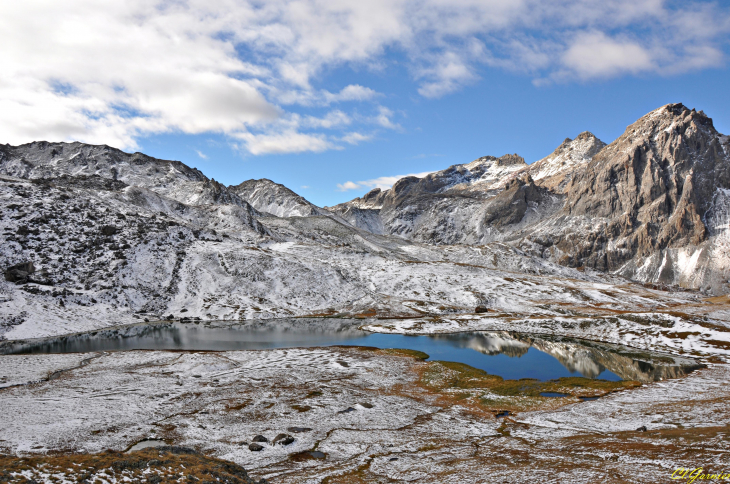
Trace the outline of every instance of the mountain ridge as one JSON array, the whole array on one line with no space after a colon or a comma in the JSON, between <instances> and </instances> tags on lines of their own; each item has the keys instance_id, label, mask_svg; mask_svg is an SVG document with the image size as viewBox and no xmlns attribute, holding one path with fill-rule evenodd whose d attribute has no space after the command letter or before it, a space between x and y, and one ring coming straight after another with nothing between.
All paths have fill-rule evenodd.
<instances>
[{"instance_id":1,"label":"mountain ridge","mask_svg":"<svg viewBox=\"0 0 730 484\"><path fill-rule=\"evenodd\" d=\"M390 190L374 190L357 200L326 209L315 206L291 190L268 179L252 180L228 187L179 162L170 162L101 146L37 142L15 147L0 144L0 265L7 273L0 285L0 337L19 338L76 331L169 316L220 319L246 319L322 315L409 317L472 313L476 307L523 314L563 314L545 303L572 304L582 301L606 304L605 288L615 287L613 294L645 290L630 281L698 289L705 294L727 294L730 265L730 140L716 132L709 117L680 105L667 105L642 117L608 146L587 132L564 142L539 164L527 165L519 155L482 158L419 178L410 176L397 181Z\"/></svg>"}]
</instances>

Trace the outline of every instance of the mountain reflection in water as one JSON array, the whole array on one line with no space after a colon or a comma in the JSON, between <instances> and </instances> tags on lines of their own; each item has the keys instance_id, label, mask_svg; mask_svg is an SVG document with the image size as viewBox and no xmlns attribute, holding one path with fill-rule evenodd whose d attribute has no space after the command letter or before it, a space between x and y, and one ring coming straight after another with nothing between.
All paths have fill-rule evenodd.
<instances>
[{"instance_id":1,"label":"mountain reflection in water","mask_svg":"<svg viewBox=\"0 0 730 484\"><path fill-rule=\"evenodd\" d=\"M418 336L372 333L358 329L363 320L329 319L285 319L268 321L164 323L134 325L41 340L0 342L0 354L58 353L142 350L220 351L329 346L368 346L382 348L401 348L421 351L428 354L431 360L439 360L461 362L507 379L534 378L542 381L568 376L579 376L612 380L628 379L646 382L682 376L698 367L693 360L637 350L621 346L557 337L508 332L469 332Z\"/></svg>"}]
</instances>

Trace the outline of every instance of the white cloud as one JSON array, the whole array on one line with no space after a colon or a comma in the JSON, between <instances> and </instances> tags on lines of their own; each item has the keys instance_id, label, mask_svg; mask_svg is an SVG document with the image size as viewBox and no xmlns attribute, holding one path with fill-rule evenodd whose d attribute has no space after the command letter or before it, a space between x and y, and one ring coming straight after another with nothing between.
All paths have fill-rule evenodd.
<instances>
[{"instance_id":1,"label":"white cloud","mask_svg":"<svg viewBox=\"0 0 730 484\"><path fill-rule=\"evenodd\" d=\"M340 140L351 145L356 145L360 143L365 141L369 141L374 136L364 134L357 132L351 132L344 135Z\"/></svg>"},{"instance_id":2,"label":"white cloud","mask_svg":"<svg viewBox=\"0 0 730 484\"><path fill-rule=\"evenodd\" d=\"M581 78L586 79L602 77L610 77L627 72L635 74L644 71L656 69L651 53L639 44L628 40L619 40L611 38L600 32L580 33L573 43L563 55L562 62L567 68Z\"/></svg>"},{"instance_id":3,"label":"white cloud","mask_svg":"<svg viewBox=\"0 0 730 484\"><path fill-rule=\"evenodd\" d=\"M241 133L236 136L243 141L247 150L253 155L270 154L279 154L309 152L322 152L331 149L338 149L339 147L331 142L323 135L311 134L307 134L294 131L289 131L275 134L263 134Z\"/></svg>"},{"instance_id":4,"label":"white cloud","mask_svg":"<svg viewBox=\"0 0 730 484\"><path fill-rule=\"evenodd\" d=\"M457 90L463 86L474 81L479 77L474 73L467 60L460 55L454 52L445 52L431 66L422 70L421 76L428 79L418 90L419 94L428 98L437 98Z\"/></svg>"},{"instance_id":5,"label":"white cloud","mask_svg":"<svg viewBox=\"0 0 730 484\"><path fill-rule=\"evenodd\" d=\"M327 91L325 96L329 102L356 101L364 101L369 100L381 95L381 94L369 88L359 85L348 85L336 94L332 94Z\"/></svg>"},{"instance_id":6,"label":"white cloud","mask_svg":"<svg viewBox=\"0 0 730 484\"><path fill-rule=\"evenodd\" d=\"M340 191L344 191L353 190L361 188L362 187L358 184L351 181L346 181L345 183L341 184L337 184L338 190Z\"/></svg>"},{"instance_id":7,"label":"white cloud","mask_svg":"<svg viewBox=\"0 0 730 484\"><path fill-rule=\"evenodd\" d=\"M391 188L396 182L402 178L412 176L422 178L434 172L435 171L426 171L428 172L391 176L385 176L363 181L354 182L350 181L341 184L337 184L338 191L345 191L362 189L367 188L371 189L378 188L383 190Z\"/></svg>"},{"instance_id":8,"label":"white cloud","mask_svg":"<svg viewBox=\"0 0 730 484\"><path fill-rule=\"evenodd\" d=\"M195 150L197 155L201 158L205 160L209 159L208 158L208 156L199 150Z\"/></svg>"},{"instance_id":9,"label":"white cloud","mask_svg":"<svg viewBox=\"0 0 730 484\"><path fill-rule=\"evenodd\" d=\"M700 1L628 0L342 0L327 2L316 0L215 0L126 0L120 3L100 0L0 2L0 124L1 142L19 143L35 140L79 140L135 149L139 138L160 132L219 133L242 140L252 153L314 151L338 148L357 124L374 124L386 129L400 129L389 107L373 105L378 112L373 117L347 103L375 102L386 104L387 96L357 82L327 90L316 86L338 69L378 69L387 80L390 53L401 55L419 94L430 99L440 97L479 81L479 70L485 66L521 72L544 82L564 82L649 73L671 75L724 64L730 23L727 4ZM295 116L292 107L312 108L338 104L339 109L323 116L305 111ZM341 130L340 136L323 134L320 130Z\"/></svg>"},{"instance_id":10,"label":"white cloud","mask_svg":"<svg viewBox=\"0 0 730 484\"><path fill-rule=\"evenodd\" d=\"M281 103L285 105L291 105L298 104L304 106L324 106L336 103L355 101L361 102L370 100L383 95L371 89L360 85L348 85L339 92L335 93L325 90L316 91L311 89L291 89L282 91L275 89L271 89L272 95Z\"/></svg>"},{"instance_id":11,"label":"white cloud","mask_svg":"<svg viewBox=\"0 0 730 484\"><path fill-rule=\"evenodd\" d=\"M309 127L313 127L330 129L339 127L346 126L352 123L352 119L345 113L339 110L329 111L323 118L318 118L311 116L307 116L301 123Z\"/></svg>"},{"instance_id":12,"label":"white cloud","mask_svg":"<svg viewBox=\"0 0 730 484\"><path fill-rule=\"evenodd\" d=\"M382 106L378 106L378 114L372 119L375 123L385 128L392 129L401 129L401 126L390 119L394 116L394 112L386 107Z\"/></svg>"}]
</instances>

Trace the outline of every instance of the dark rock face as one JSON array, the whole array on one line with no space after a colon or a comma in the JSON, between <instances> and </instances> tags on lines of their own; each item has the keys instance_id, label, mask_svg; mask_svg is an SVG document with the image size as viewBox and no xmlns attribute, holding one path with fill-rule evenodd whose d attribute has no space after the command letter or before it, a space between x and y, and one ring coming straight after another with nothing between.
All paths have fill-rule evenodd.
<instances>
[{"instance_id":1,"label":"dark rock face","mask_svg":"<svg viewBox=\"0 0 730 484\"><path fill-rule=\"evenodd\" d=\"M117 233L117 228L114 226L108 225L104 225L106 226L102 226L100 230L101 234L105 236L109 236L113 235Z\"/></svg>"},{"instance_id":2,"label":"dark rock face","mask_svg":"<svg viewBox=\"0 0 730 484\"><path fill-rule=\"evenodd\" d=\"M634 257L645 257L667 248L701 244L709 235L703 221L717 188L730 186L730 164L719 142L719 135L706 115L676 104L666 106L645 116L629 127L623 135L598 153L585 169L575 173L569 187L564 214L570 217L588 217L599 222L592 229L578 236L564 229L555 244L564 255L561 263L573 266L583 265L603 270L615 270Z\"/></svg>"},{"instance_id":3,"label":"dark rock face","mask_svg":"<svg viewBox=\"0 0 730 484\"><path fill-rule=\"evenodd\" d=\"M493 226L497 228L502 228L520 222L524 217L529 207L530 202L537 203L541 202L544 195L542 190L536 186L532 179L528 174L523 177L515 179L508 184L503 191L489 200L488 206L481 224L488 226Z\"/></svg>"}]
</instances>

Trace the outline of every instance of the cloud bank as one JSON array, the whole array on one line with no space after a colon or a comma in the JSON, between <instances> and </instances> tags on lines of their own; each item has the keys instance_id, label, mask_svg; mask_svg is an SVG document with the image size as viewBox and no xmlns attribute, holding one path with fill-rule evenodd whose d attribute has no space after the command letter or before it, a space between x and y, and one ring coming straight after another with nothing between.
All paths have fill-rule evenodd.
<instances>
[{"instance_id":1,"label":"cloud bank","mask_svg":"<svg viewBox=\"0 0 730 484\"><path fill-rule=\"evenodd\" d=\"M504 69L532 77L535 83L581 82L627 75L671 75L723 65L730 26L730 9L726 3L701 1L625 0L339 0L269 0L265 2L241 0L127 0L119 3L100 0L70 0L63 2L26 0L0 3L0 130L3 142L21 143L33 140L78 140L135 149L141 137L167 132L225 134L253 155L338 149L374 138L379 130L400 129L395 113L387 105L387 95L355 82L329 90L321 88L334 69L346 67L379 71L388 76L388 65L396 58L406 65L415 94L435 99L479 81L480 69ZM331 109L324 117L311 110Z\"/></svg>"}]
</instances>

